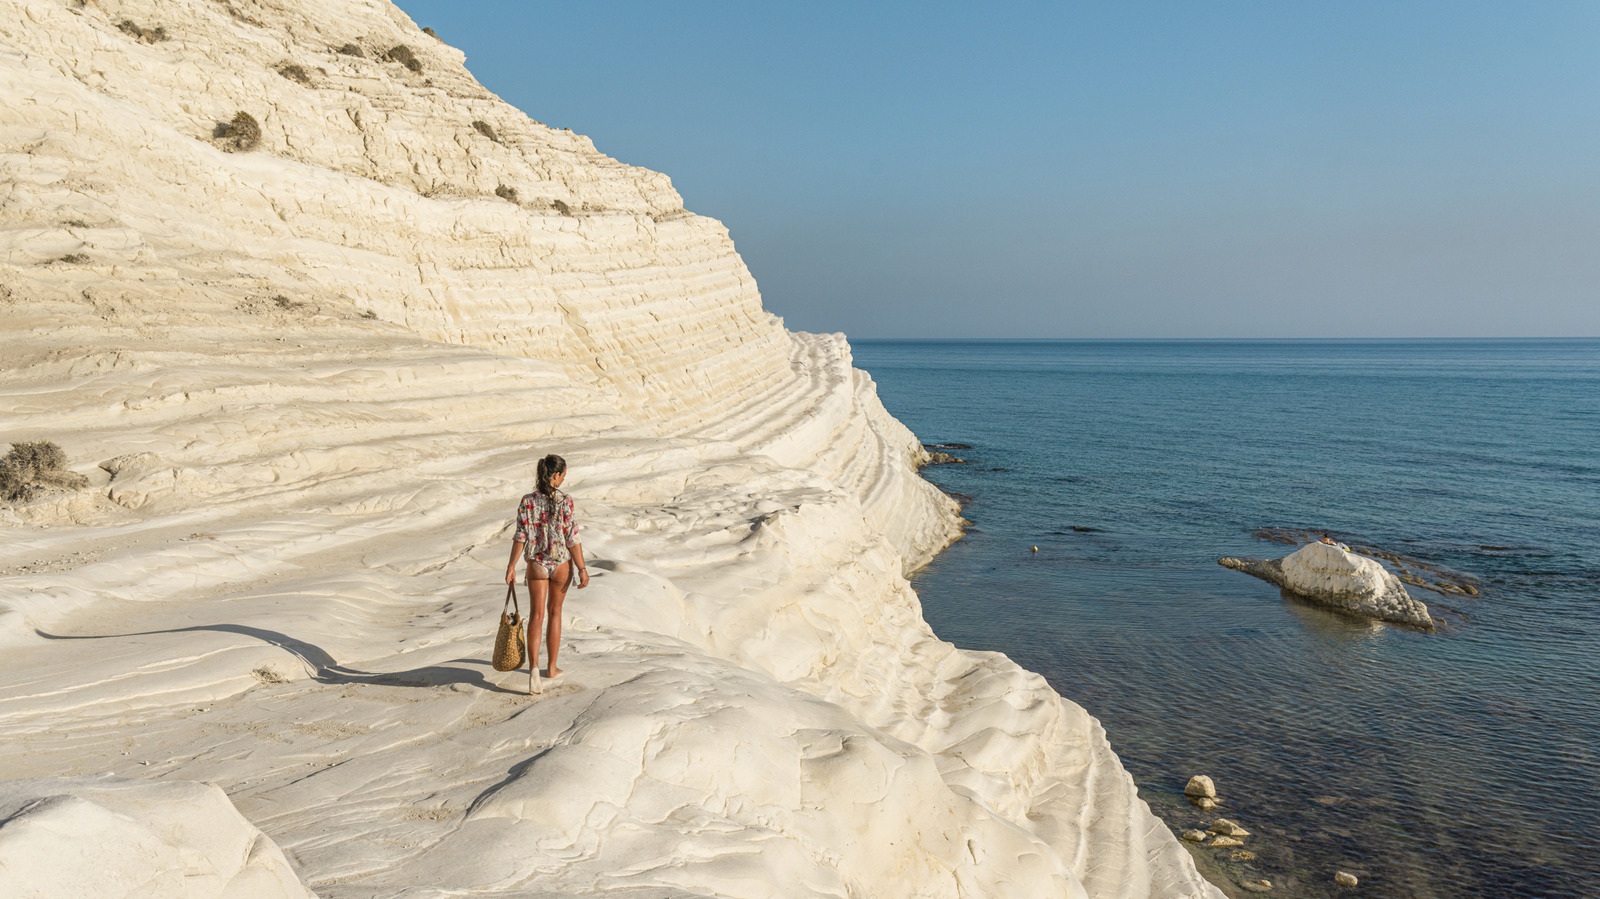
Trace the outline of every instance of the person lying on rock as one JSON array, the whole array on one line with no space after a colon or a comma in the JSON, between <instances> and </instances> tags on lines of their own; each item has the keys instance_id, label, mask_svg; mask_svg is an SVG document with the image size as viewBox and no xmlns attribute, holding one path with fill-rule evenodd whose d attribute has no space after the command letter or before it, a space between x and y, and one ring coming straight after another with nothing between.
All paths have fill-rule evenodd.
<instances>
[{"instance_id":1,"label":"person lying on rock","mask_svg":"<svg viewBox=\"0 0 1600 899\"><path fill-rule=\"evenodd\" d=\"M562 457L551 453L537 462L535 491L519 501L513 545L506 573L506 584L514 584L519 553L527 560L527 583L531 604L527 637L530 694L540 688L538 662L539 646L548 614L548 677L555 678L563 672L556 664L562 631L561 610L576 567L579 589L587 587L589 580L574 512L573 499L558 489L564 481L567 465Z\"/></svg>"}]
</instances>

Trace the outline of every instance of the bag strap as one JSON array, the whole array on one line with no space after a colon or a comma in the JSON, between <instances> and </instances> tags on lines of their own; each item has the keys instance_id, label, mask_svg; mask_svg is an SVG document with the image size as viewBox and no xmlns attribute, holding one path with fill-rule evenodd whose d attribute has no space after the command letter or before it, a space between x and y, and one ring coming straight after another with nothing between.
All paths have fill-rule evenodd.
<instances>
[{"instance_id":1,"label":"bag strap","mask_svg":"<svg viewBox=\"0 0 1600 899\"><path fill-rule=\"evenodd\" d=\"M510 606L520 620L520 606L516 597L515 588L515 583L508 584L508 591L502 611L502 615L505 615L505 606Z\"/></svg>"}]
</instances>

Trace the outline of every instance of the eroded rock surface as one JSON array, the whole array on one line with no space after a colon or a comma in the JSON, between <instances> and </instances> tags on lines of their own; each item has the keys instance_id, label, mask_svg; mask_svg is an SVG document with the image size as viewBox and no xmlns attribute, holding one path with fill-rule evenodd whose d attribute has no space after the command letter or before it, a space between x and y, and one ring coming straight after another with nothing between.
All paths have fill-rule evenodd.
<instances>
[{"instance_id":1,"label":"eroded rock surface","mask_svg":"<svg viewBox=\"0 0 1600 899\"><path fill-rule=\"evenodd\" d=\"M178 781L157 782L102 776L0 781L0 895L8 897L162 897L166 899L311 899L277 846L238 813L222 790L210 785Z\"/></svg>"},{"instance_id":2,"label":"eroded rock surface","mask_svg":"<svg viewBox=\"0 0 1600 899\"><path fill-rule=\"evenodd\" d=\"M1287 557L1271 560L1247 560L1230 557L1219 559L1219 564L1265 579L1300 597L1348 613L1432 631L1434 624L1425 604L1411 597L1398 579L1375 560L1320 542L1308 544Z\"/></svg>"}]
</instances>

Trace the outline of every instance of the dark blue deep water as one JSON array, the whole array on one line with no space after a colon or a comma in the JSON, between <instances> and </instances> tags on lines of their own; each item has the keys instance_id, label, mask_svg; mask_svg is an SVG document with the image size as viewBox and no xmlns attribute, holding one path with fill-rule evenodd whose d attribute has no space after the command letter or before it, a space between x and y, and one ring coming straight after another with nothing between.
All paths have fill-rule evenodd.
<instances>
[{"instance_id":1,"label":"dark blue deep water","mask_svg":"<svg viewBox=\"0 0 1600 899\"><path fill-rule=\"evenodd\" d=\"M1194 849L1205 873L1232 895L1246 895L1236 883L1265 876L1278 896L1457 897L1600 897L1600 402L1600 341L1544 341L1113 341L855 341L856 364L874 376L886 407L928 443L970 443L950 452L971 461L925 469L928 479L968 499L969 534L912 579L935 632L961 646L1003 651L1096 715L1151 806L1177 831L1210 819L1181 798L1189 774L1215 777L1227 815L1251 831L1248 860L1222 850ZM1251 536L1264 525L1324 529L1458 572L1482 591L1476 598L1411 590L1448 623L1436 634L1357 621L1285 598L1274 586L1215 564L1218 556L1280 556L1293 548ZM1334 886L1334 870L1358 874L1358 892Z\"/></svg>"}]
</instances>

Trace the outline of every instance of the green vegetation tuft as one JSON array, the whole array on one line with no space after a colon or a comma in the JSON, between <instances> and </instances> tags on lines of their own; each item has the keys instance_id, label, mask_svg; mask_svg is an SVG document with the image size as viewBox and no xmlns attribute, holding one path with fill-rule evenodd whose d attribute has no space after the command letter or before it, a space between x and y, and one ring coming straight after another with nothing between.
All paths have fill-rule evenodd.
<instances>
[{"instance_id":1,"label":"green vegetation tuft","mask_svg":"<svg viewBox=\"0 0 1600 899\"><path fill-rule=\"evenodd\" d=\"M238 111L231 121L217 126L215 136L227 141L229 151L244 152L251 151L259 145L262 135L260 126L256 119L245 111Z\"/></svg>"},{"instance_id":2,"label":"green vegetation tuft","mask_svg":"<svg viewBox=\"0 0 1600 899\"><path fill-rule=\"evenodd\" d=\"M423 67L420 61L416 57L413 51L407 45L397 45L389 50L385 57L390 61L397 62L402 64L411 71L418 74L422 73Z\"/></svg>"},{"instance_id":3,"label":"green vegetation tuft","mask_svg":"<svg viewBox=\"0 0 1600 899\"><path fill-rule=\"evenodd\" d=\"M11 502L24 501L34 498L45 488L52 486L78 490L88 485L87 477L65 469L67 459L66 454L56 443L46 441L12 443L5 457L0 460L0 499Z\"/></svg>"},{"instance_id":4,"label":"green vegetation tuft","mask_svg":"<svg viewBox=\"0 0 1600 899\"><path fill-rule=\"evenodd\" d=\"M117 26L119 30L145 43L151 44L168 40L169 37L163 26L158 26L152 29L143 28L129 19L123 19Z\"/></svg>"}]
</instances>

